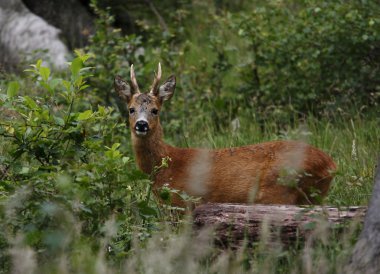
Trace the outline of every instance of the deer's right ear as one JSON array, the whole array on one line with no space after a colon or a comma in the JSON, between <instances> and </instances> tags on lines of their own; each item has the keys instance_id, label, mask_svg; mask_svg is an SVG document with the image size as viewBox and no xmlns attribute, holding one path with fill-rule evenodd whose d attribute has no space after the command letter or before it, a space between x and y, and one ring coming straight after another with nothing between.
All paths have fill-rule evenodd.
<instances>
[{"instance_id":1,"label":"deer's right ear","mask_svg":"<svg viewBox=\"0 0 380 274\"><path fill-rule=\"evenodd\" d=\"M132 93L130 85L119 76L116 76L114 80L114 87L117 93L120 98L128 103L131 99L133 94Z\"/></svg>"}]
</instances>

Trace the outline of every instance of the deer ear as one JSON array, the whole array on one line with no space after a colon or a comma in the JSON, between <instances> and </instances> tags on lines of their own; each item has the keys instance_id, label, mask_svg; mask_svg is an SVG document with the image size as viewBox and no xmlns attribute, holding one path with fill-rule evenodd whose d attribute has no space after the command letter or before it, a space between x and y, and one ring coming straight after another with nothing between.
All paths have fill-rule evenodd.
<instances>
[{"instance_id":1,"label":"deer ear","mask_svg":"<svg viewBox=\"0 0 380 274\"><path fill-rule=\"evenodd\" d=\"M131 99L132 97L132 93L130 85L119 76L116 76L114 80L114 87L117 93L120 98L128 103Z\"/></svg>"},{"instance_id":2,"label":"deer ear","mask_svg":"<svg viewBox=\"0 0 380 274\"><path fill-rule=\"evenodd\" d=\"M173 96L176 84L176 80L174 75L171 75L166 81L164 84L159 87L158 94L160 101L164 101L168 100Z\"/></svg>"}]
</instances>

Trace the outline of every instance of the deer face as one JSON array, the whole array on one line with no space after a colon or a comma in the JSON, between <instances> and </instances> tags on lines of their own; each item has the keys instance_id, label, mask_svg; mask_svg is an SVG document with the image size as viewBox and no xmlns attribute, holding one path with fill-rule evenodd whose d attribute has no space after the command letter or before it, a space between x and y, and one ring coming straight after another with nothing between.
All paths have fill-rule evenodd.
<instances>
[{"instance_id":1,"label":"deer face","mask_svg":"<svg viewBox=\"0 0 380 274\"><path fill-rule=\"evenodd\" d=\"M149 134L147 133L153 132L155 128L159 122L159 116L158 116L161 105L158 101L156 97L149 94L140 93L134 95L128 105L129 113L129 122L131 126L132 132L139 136L145 136Z\"/></svg>"},{"instance_id":2,"label":"deer face","mask_svg":"<svg viewBox=\"0 0 380 274\"><path fill-rule=\"evenodd\" d=\"M128 104L129 115L129 123L133 134L138 137L145 137L150 135L155 132L160 123L159 120L159 112L163 102L170 99L173 95L176 83L174 76L170 76L162 86L158 86L161 76L161 67L159 63L158 68L158 72L153 82L151 89L148 93L141 93L138 86L135 76L133 65L131 67L131 81L132 87L120 77L116 76L114 81L115 89L121 99Z\"/></svg>"}]
</instances>

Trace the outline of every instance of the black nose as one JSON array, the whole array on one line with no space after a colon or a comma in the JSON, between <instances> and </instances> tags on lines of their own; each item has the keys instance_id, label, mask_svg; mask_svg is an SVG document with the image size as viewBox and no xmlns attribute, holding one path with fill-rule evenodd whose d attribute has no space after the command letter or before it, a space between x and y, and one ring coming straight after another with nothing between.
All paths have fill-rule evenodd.
<instances>
[{"instance_id":1,"label":"black nose","mask_svg":"<svg viewBox=\"0 0 380 274\"><path fill-rule=\"evenodd\" d=\"M135 130L141 132L148 132L149 128L149 126L147 122L145 121L139 120L141 121L137 121L135 125Z\"/></svg>"}]
</instances>

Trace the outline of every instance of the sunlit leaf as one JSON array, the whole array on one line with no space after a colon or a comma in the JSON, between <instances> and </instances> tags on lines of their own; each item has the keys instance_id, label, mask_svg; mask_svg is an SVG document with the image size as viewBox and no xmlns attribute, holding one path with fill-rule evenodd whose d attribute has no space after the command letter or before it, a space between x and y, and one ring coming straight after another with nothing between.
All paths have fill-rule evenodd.
<instances>
[{"instance_id":1,"label":"sunlit leaf","mask_svg":"<svg viewBox=\"0 0 380 274\"><path fill-rule=\"evenodd\" d=\"M83 64L82 60L78 57L79 58L75 58L71 63L71 67L70 65L71 72L73 76L77 76L78 75L80 70L83 66Z\"/></svg>"},{"instance_id":2,"label":"sunlit leaf","mask_svg":"<svg viewBox=\"0 0 380 274\"><path fill-rule=\"evenodd\" d=\"M37 109L38 107L37 103L31 98L29 96L25 96L23 97L24 99L25 105L27 106L31 109Z\"/></svg>"},{"instance_id":3,"label":"sunlit leaf","mask_svg":"<svg viewBox=\"0 0 380 274\"><path fill-rule=\"evenodd\" d=\"M8 86L7 93L8 97L12 98L13 97L16 95L20 87L19 83L15 81L13 81L8 84Z\"/></svg>"},{"instance_id":4,"label":"sunlit leaf","mask_svg":"<svg viewBox=\"0 0 380 274\"><path fill-rule=\"evenodd\" d=\"M92 115L93 114L92 110L88 110L86 111L85 111L79 114L77 119L79 120L77 121L81 121L89 119Z\"/></svg>"},{"instance_id":5,"label":"sunlit leaf","mask_svg":"<svg viewBox=\"0 0 380 274\"><path fill-rule=\"evenodd\" d=\"M43 81L47 82L49 78L50 74L50 69L46 67L40 67L39 72L43 80Z\"/></svg>"},{"instance_id":6,"label":"sunlit leaf","mask_svg":"<svg viewBox=\"0 0 380 274\"><path fill-rule=\"evenodd\" d=\"M54 120L57 125L64 126L65 123L63 119L59 117L55 116L54 115Z\"/></svg>"}]
</instances>

